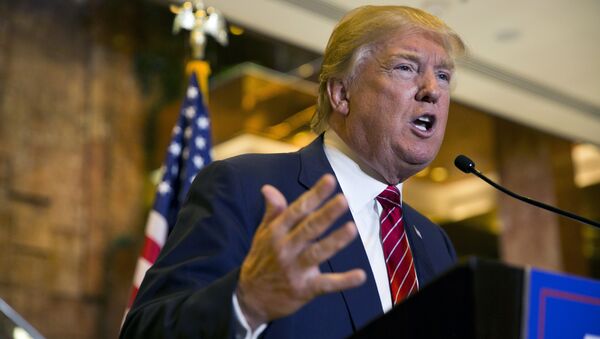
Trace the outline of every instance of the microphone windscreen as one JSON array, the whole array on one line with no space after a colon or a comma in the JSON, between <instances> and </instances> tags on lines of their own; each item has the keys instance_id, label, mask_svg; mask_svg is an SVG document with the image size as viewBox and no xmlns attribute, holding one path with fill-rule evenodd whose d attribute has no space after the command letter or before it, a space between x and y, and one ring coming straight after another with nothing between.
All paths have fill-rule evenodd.
<instances>
[{"instance_id":1,"label":"microphone windscreen","mask_svg":"<svg viewBox=\"0 0 600 339\"><path fill-rule=\"evenodd\" d=\"M466 173L470 173L471 172L475 169L475 165L473 161L471 159L464 155L458 155L455 159L454 163L457 168Z\"/></svg>"}]
</instances>

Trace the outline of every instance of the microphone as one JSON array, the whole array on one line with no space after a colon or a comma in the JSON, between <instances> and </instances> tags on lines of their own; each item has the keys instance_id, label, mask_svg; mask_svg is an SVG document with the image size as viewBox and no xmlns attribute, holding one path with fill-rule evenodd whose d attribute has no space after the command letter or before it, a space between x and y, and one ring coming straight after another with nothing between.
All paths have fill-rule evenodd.
<instances>
[{"instance_id":1,"label":"microphone","mask_svg":"<svg viewBox=\"0 0 600 339\"><path fill-rule=\"evenodd\" d=\"M575 214L543 203L517 194L494 182L485 176L475 168L475 164L471 159L464 155L458 155L455 159L454 163L457 168L466 173L472 173L495 188L512 197L530 204L550 211L572 219L595 227L600 228L600 223L590 220Z\"/></svg>"}]
</instances>

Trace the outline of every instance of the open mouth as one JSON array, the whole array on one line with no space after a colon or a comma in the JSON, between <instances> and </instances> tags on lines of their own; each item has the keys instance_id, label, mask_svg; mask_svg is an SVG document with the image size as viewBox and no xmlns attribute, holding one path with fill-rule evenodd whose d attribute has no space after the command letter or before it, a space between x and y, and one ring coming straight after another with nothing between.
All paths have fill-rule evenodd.
<instances>
[{"instance_id":1,"label":"open mouth","mask_svg":"<svg viewBox=\"0 0 600 339\"><path fill-rule=\"evenodd\" d=\"M426 114L419 117L413 121L414 126L419 130L423 132L426 132L431 131L435 123L435 116L427 114Z\"/></svg>"}]
</instances>

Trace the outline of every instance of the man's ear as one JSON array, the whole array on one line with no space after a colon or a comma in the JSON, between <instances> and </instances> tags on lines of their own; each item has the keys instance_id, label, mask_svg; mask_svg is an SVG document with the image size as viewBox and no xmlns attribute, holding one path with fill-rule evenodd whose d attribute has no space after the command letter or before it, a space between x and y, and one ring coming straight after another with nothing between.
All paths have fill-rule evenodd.
<instances>
[{"instance_id":1,"label":"man's ear","mask_svg":"<svg viewBox=\"0 0 600 339\"><path fill-rule=\"evenodd\" d=\"M334 78L330 78L327 83L327 88L329 100L333 111L346 115L349 113L349 92L348 94L346 83L342 80Z\"/></svg>"}]
</instances>

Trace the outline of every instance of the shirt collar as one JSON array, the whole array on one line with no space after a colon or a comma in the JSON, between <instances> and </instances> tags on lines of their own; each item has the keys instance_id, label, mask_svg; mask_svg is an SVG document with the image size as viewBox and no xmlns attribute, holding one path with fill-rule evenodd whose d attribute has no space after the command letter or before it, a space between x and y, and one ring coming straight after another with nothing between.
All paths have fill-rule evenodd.
<instances>
[{"instance_id":1,"label":"shirt collar","mask_svg":"<svg viewBox=\"0 0 600 339\"><path fill-rule=\"evenodd\" d=\"M362 161L344 142L333 130L330 129L325 132L324 139L324 151L329 162L335 174L341 189L347 200L352 214L359 213L363 208L372 206L374 200L388 185L387 183L377 180L373 170ZM396 185L402 197L402 182Z\"/></svg>"}]
</instances>

